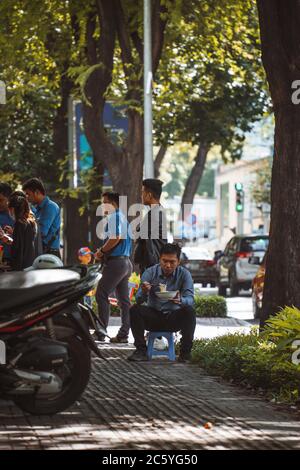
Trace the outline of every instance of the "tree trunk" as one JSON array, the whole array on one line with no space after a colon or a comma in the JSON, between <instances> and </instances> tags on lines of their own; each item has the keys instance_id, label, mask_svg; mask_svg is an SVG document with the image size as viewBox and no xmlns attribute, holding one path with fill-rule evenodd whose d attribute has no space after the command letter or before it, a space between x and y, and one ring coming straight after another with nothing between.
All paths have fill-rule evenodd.
<instances>
[{"instance_id":1,"label":"tree trunk","mask_svg":"<svg viewBox=\"0 0 300 470\"><path fill-rule=\"evenodd\" d=\"M265 68L273 102L275 118L275 135L274 158L272 171L270 243L267 256L263 303L262 327L269 316L278 312L281 307L294 305L300 308L300 196L300 106L292 103L292 81L299 79L300 53L300 3L293 0L258 0L258 5L261 34L263 64Z\"/></svg>"},{"instance_id":2,"label":"tree trunk","mask_svg":"<svg viewBox=\"0 0 300 470\"><path fill-rule=\"evenodd\" d=\"M89 196L89 210L88 223L90 234L90 246L92 251L96 251L99 247L99 241L96 230L97 225L100 220L100 216L96 216L97 208L100 204L103 185L104 172L104 168L102 164L98 163L96 170L96 177L94 183L94 187L88 196Z\"/></svg>"},{"instance_id":3,"label":"tree trunk","mask_svg":"<svg viewBox=\"0 0 300 470\"><path fill-rule=\"evenodd\" d=\"M127 139L121 155L117 161L110 170L114 188L121 194L127 196L128 208L132 205L141 202L141 194L143 173L144 155L144 129L143 116L134 111L129 113L129 130Z\"/></svg>"},{"instance_id":4,"label":"tree trunk","mask_svg":"<svg viewBox=\"0 0 300 470\"><path fill-rule=\"evenodd\" d=\"M78 264L78 260L77 253L79 248L85 246L89 246L88 233L88 223L87 210L81 217L79 211L82 204L81 200L67 197L64 202L64 251L63 258L65 264Z\"/></svg>"},{"instance_id":5,"label":"tree trunk","mask_svg":"<svg viewBox=\"0 0 300 470\"><path fill-rule=\"evenodd\" d=\"M105 0L97 0L98 14L100 25L100 39L95 39L95 17L91 16L88 23L86 31L88 61L91 66L101 64L100 67L94 68L85 85L85 92L89 103L83 103L83 121L86 135L93 152L95 164L101 163L108 169L112 182L114 190L127 197L128 206L141 201L141 187L143 172L144 154L143 115L136 109L137 105L141 108L142 100L143 81L141 75L143 64L141 55L142 51L142 43L138 35L138 31L131 32L120 0L109 2ZM103 111L105 103L105 94L112 79L112 73L116 34L118 36L127 88L126 101L135 104L127 110L128 122L128 134L121 148L112 142L105 130L103 120ZM160 0L154 0L153 5L152 23L153 35L152 47L153 63L153 74L157 69L162 50L166 20L162 14L167 10ZM134 64L133 43L136 48L140 59L139 63L134 65L136 73L132 73L132 67L127 66Z\"/></svg>"},{"instance_id":6,"label":"tree trunk","mask_svg":"<svg viewBox=\"0 0 300 470\"><path fill-rule=\"evenodd\" d=\"M77 254L77 250L82 246L86 246L88 242L88 225L86 215L80 216L79 209L82 204L79 199L72 199L68 197L63 201L64 219L63 235L64 241L64 250L63 257L66 264L78 263ZM57 111L53 126L53 155L54 161L63 160L69 154L68 143L68 101L72 88L72 83L64 73L61 80L61 103ZM53 181L53 185L57 190L57 181Z\"/></svg>"},{"instance_id":7,"label":"tree trunk","mask_svg":"<svg viewBox=\"0 0 300 470\"><path fill-rule=\"evenodd\" d=\"M154 170L155 178L158 178L160 173L160 168L164 158L167 150L167 146L163 145L161 145L155 159L154 164Z\"/></svg>"},{"instance_id":8,"label":"tree trunk","mask_svg":"<svg viewBox=\"0 0 300 470\"><path fill-rule=\"evenodd\" d=\"M181 203L181 213L180 218L184 213L186 217L189 215L192 204L204 171L208 150L208 146L204 144L200 144L198 148L197 154L195 158L195 163L187 180Z\"/></svg>"},{"instance_id":9,"label":"tree trunk","mask_svg":"<svg viewBox=\"0 0 300 470\"><path fill-rule=\"evenodd\" d=\"M53 157L54 161L63 160L67 156L69 152L68 147L68 100L71 93L73 83L68 79L66 75L62 75L61 82L61 101L60 105L57 110L53 125Z\"/></svg>"},{"instance_id":10,"label":"tree trunk","mask_svg":"<svg viewBox=\"0 0 300 470\"><path fill-rule=\"evenodd\" d=\"M85 104L83 106L83 112L86 135L93 151L94 159L96 164L103 162L107 168L113 184L113 189L121 194L128 196L128 207L132 204L140 201L141 197L141 184L143 172L143 117L135 111L129 111L128 115L129 123L129 130L125 145L121 148L114 146L107 136L104 129L103 122L101 125L104 102L98 103L98 107L91 107ZM90 78L90 82L97 80L96 75Z\"/></svg>"}]
</instances>

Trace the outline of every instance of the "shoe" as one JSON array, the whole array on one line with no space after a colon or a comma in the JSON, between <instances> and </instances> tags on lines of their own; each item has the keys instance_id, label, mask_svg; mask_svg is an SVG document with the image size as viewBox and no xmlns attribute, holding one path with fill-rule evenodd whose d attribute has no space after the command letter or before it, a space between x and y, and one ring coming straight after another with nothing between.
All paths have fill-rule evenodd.
<instances>
[{"instance_id":1,"label":"shoe","mask_svg":"<svg viewBox=\"0 0 300 470\"><path fill-rule=\"evenodd\" d=\"M182 363L186 363L190 361L191 361L191 354L179 354L178 358L177 359L178 362Z\"/></svg>"},{"instance_id":2,"label":"shoe","mask_svg":"<svg viewBox=\"0 0 300 470\"><path fill-rule=\"evenodd\" d=\"M140 350L135 350L127 359L130 361L137 362L141 362L148 361L148 357L146 351Z\"/></svg>"},{"instance_id":3,"label":"shoe","mask_svg":"<svg viewBox=\"0 0 300 470\"><path fill-rule=\"evenodd\" d=\"M118 335L114 337L113 336L110 340L110 343L128 343L128 338L126 337L119 337Z\"/></svg>"}]
</instances>

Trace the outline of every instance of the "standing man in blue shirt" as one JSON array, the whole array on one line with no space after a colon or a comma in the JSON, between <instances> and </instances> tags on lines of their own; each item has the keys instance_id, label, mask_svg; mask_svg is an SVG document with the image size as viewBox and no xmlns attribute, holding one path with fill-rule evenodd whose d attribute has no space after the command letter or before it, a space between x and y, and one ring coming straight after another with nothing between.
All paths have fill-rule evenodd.
<instances>
[{"instance_id":1,"label":"standing man in blue shirt","mask_svg":"<svg viewBox=\"0 0 300 470\"><path fill-rule=\"evenodd\" d=\"M102 195L104 211L107 215L107 223L105 231L105 237L103 246L96 252L95 257L98 261L103 261L104 265L102 276L97 288L96 295L96 299L98 304L99 316L103 326L107 329L110 313L109 297L114 290L121 308L121 326L116 337L109 340L114 343L127 343L130 326L129 316L130 302L129 296L128 281L132 271L132 265L130 259L132 244L132 239L129 224L125 216L119 209L119 194L114 192L107 192ZM104 336L101 340L106 340Z\"/></svg>"},{"instance_id":2,"label":"standing man in blue shirt","mask_svg":"<svg viewBox=\"0 0 300 470\"><path fill-rule=\"evenodd\" d=\"M36 178L31 178L23 184L23 191L25 192L29 202L33 205L33 211L38 223L38 227L41 233L43 248L43 252L51 254L61 258L60 251L60 225L61 223L60 210L59 206L46 195L45 187L40 179Z\"/></svg>"},{"instance_id":3,"label":"standing man in blue shirt","mask_svg":"<svg viewBox=\"0 0 300 470\"><path fill-rule=\"evenodd\" d=\"M180 261L181 249L178 244L173 244L167 243L161 248L160 259L160 263L148 268L143 274L141 278L141 284L136 295L137 304L131 307L130 312L130 320L132 332L135 340L136 351L127 358L131 361L147 361L146 345L144 334L145 330L152 331L181 331L182 337L180 347L179 362L185 362L189 360L191 351L196 323L196 318L194 308L194 290L193 281L190 272L185 268L180 265ZM162 284L167 291L179 291L173 300L163 301L159 299L156 293L161 291Z\"/></svg>"},{"instance_id":4,"label":"standing man in blue shirt","mask_svg":"<svg viewBox=\"0 0 300 470\"><path fill-rule=\"evenodd\" d=\"M9 214L8 205L9 198L12 193L12 189L9 184L5 183L0 183L0 228L4 229L7 228L11 228L11 232L14 225L14 221ZM11 247L7 244L3 243L4 250L3 259L5 261L10 261L11 257ZM0 243L1 245L1 240Z\"/></svg>"}]
</instances>

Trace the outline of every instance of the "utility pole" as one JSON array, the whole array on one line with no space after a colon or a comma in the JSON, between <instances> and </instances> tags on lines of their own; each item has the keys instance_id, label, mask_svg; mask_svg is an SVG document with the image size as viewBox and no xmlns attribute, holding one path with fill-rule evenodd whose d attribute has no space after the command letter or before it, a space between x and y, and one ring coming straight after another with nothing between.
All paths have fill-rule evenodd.
<instances>
[{"instance_id":1,"label":"utility pole","mask_svg":"<svg viewBox=\"0 0 300 470\"><path fill-rule=\"evenodd\" d=\"M6 104L6 86L4 82L2 81L0 81L0 104Z\"/></svg>"},{"instance_id":2,"label":"utility pole","mask_svg":"<svg viewBox=\"0 0 300 470\"><path fill-rule=\"evenodd\" d=\"M152 133L153 131L152 122L152 46L151 23L151 0L144 0L144 173L146 178L154 178L153 145Z\"/></svg>"},{"instance_id":3,"label":"utility pole","mask_svg":"<svg viewBox=\"0 0 300 470\"><path fill-rule=\"evenodd\" d=\"M237 234L243 234L243 212L239 212L237 215Z\"/></svg>"},{"instance_id":4,"label":"utility pole","mask_svg":"<svg viewBox=\"0 0 300 470\"><path fill-rule=\"evenodd\" d=\"M70 189L76 189L78 185L77 162L76 148L75 115L75 104L72 97L73 96L69 96L68 101L68 141L69 163L69 168L71 175L69 181L69 185Z\"/></svg>"}]
</instances>

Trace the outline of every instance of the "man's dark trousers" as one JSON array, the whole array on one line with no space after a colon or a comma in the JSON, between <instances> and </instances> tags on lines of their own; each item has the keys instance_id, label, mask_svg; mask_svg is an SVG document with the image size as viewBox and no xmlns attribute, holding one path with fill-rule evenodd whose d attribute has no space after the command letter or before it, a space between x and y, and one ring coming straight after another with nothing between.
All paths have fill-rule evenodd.
<instances>
[{"instance_id":1,"label":"man's dark trousers","mask_svg":"<svg viewBox=\"0 0 300 470\"><path fill-rule=\"evenodd\" d=\"M144 305L133 305L130 310L130 322L132 331L135 341L135 345L138 350L146 351L146 344L144 336L144 331L181 331L182 336L181 343L180 354L184 355L188 355L191 351L196 323L196 315L193 307L189 306L182 306L178 309L171 312L165 313Z\"/></svg>"},{"instance_id":2,"label":"man's dark trousers","mask_svg":"<svg viewBox=\"0 0 300 470\"><path fill-rule=\"evenodd\" d=\"M111 257L106 263L103 270L101 279L98 285L96 293L96 299L98 304L99 316L101 322L106 330L109 322L110 310L109 297L114 290L116 292L116 296L119 302L121 310L121 327L118 333L118 337L127 338L128 336L130 327L129 312L130 304L129 295L128 280L132 271L132 265L128 257Z\"/></svg>"}]
</instances>

